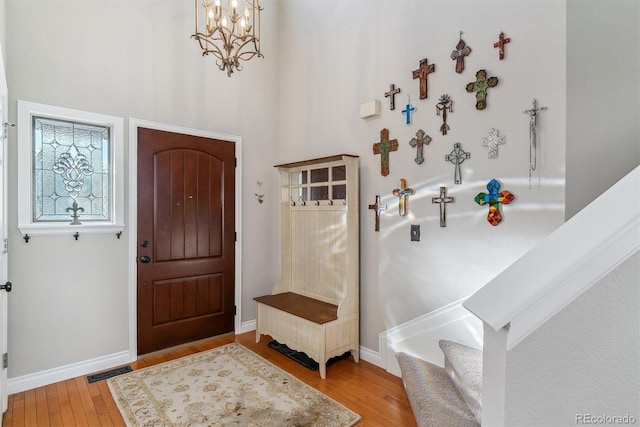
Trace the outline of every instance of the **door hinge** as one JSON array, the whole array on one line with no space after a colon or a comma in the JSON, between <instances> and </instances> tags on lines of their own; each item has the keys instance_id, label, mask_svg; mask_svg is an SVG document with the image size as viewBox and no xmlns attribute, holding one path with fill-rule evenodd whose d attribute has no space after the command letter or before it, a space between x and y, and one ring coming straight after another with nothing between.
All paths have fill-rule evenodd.
<instances>
[{"instance_id":1,"label":"door hinge","mask_svg":"<svg viewBox=\"0 0 640 427\"><path fill-rule=\"evenodd\" d=\"M237 242L237 232L234 232L234 241Z\"/></svg>"},{"instance_id":2,"label":"door hinge","mask_svg":"<svg viewBox=\"0 0 640 427\"><path fill-rule=\"evenodd\" d=\"M3 369L9 368L8 367L8 353L4 353L2 356L2 363Z\"/></svg>"},{"instance_id":3,"label":"door hinge","mask_svg":"<svg viewBox=\"0 0 640 427\"><path fill-rule=\"evenodd\" d=\"M234 158L234 167L238 168L237 167L237 158L238 157Z\"/></svg>"},{"instance_id":4,"label":"door hinge","mask_svg":"<svg viewBox=\"0 0 640 427\"><path fill-rule=\"evenodd\" d=\"M4 238L4 241L3 242L4 246L3 253L8 253L8 238Z\"/></svg>"},{"instance_id":5,"label":"door hinge","mask_svg":"<svg viewBox=\"0 0 640 427\"><path fill-rule=\"evenodd\" d=\"M234 305L234 315L237 315L237 306Z\"/></svg>"}]
</instances>

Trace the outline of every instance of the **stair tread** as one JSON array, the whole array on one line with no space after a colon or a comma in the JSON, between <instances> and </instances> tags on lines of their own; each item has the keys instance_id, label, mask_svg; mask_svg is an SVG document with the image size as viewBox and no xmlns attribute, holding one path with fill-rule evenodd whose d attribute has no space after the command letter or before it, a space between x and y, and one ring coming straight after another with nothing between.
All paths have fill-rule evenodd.
<instances>
[{"instance_id":1,"label":"stair tread","mask_svg":"<svg viewBox=\"0 0 640 427\"><path fill-rule=\"evenodd\" d=\"M482 384L482 351L454 342L446 340L440 340L439 344L445 356L445 371L460 394L479 422L481 422Z\"/></svg>"}]
</instances>

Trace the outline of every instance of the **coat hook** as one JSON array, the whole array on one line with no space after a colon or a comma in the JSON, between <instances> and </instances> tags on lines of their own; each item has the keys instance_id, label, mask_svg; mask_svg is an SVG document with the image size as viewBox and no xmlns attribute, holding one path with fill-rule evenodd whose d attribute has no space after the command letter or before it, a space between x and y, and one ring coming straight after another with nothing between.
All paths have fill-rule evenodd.
<instances>
[{"instance_id":1,"label":"coat hook","mask_svg":"<svg viewBox=\"0 0 640 427\"><path fill-rule=\"evenodd\" d=\"M315 200L315 205L318 206L320 205L320 201L319 200Z\"/></svg>"},{"instance_id":2,"label":"coat hook","mask_svg":"<svg viewBox=\"0 0 640 427\"><path fill-rule=\"evenodd\" d=\"M120 231L116 233L116 237L119 239L121 238L122 232L123 231Z\"/></svg>"},{"instance_id":3,"label":"coat hook","mask_svg":"<svg viewBox=\"0 0 640 427\"><path fill-rule=\"evenodd\" d=\"M79 232L75 232L73 235L73 236L75 239L77 241L79 237Z\"/></svg>"},{"instance_id":4,"label":"coat hook","mask_svg":"<svg viewBox=\"0 0 640 427\"><path fill-rule=\"evenodd\" d=\"M25 234L23 237L23 238L25 241L25 243L28 243L31 237L29 234Z\"/></svg>"}]
</instances>

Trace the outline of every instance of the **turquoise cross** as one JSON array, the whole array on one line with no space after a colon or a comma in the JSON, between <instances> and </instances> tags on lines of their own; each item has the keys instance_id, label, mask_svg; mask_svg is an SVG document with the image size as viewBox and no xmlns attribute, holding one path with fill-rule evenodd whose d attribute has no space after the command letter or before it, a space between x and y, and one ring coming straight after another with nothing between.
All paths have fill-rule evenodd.
<instances>
[{"instance_id":1,"label":"turquoise cross","mask_svg":"<svg viewBox=\"0 0 640 427\"><path fill-rule=\"evenodd\" d=\"M416 108L412 107L410 103L408 103L402 113L406 115L406 123L407 125L411 124L411 113L416 110L414 109Z\"/></svg>"}]
</instances>

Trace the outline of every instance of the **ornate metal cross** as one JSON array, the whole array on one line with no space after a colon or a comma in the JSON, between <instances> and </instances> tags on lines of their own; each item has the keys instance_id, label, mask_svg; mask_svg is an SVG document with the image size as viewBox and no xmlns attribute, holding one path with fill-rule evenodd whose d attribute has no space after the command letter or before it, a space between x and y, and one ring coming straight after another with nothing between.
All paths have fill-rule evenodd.
<instances>
[{"instance_id":1,"label":"ornate metal cross","mask_svg":"<svg viewBox=\"0 0 640 427\"><path fill-rule=\"evenodd\" d=\"M367 207L372 210L375 210L375 231L379 233L380 227L380 213L383 211L387 210L387 205L385 205L381 204L381 197L380 195L376 195L376 200L375 204L371 204Z\"/></svg>"},{"instance_id":2,"label":"ornate metal cross","mask_svg":"<svg viewBox=\"0 0 640 427\"><path fill-rule=\"evenodd\" d=\"M436 109L438 117L442 112L443 119L443 123L440 128L441 133L445 136L450 128L447 123L447 111L452 113L453 102L448 94L444 94L439 98L439 102L436 105Z\"/></svg>"},{"instance_id":3,"label":"ornate metal cross","mask_svg":"<svg viewBox=\"0 0 640 427\"><path fill-rule=\"evenodd\" d=\"M386 91L384 96L389 98L389 106L390 110L395 110L395 96L396 94L401 92L400 88L396 88L394 83L390 85L390 89L387 93Z\"/></svg>"},{"instance_id":4,"label":"ornate metal cross","mask_svg":"<svg viewBox=\"0 0 640 427\"><path fill-rule=\"evenodd\" d=\"M511 41L510 38L505 38L503 33L502 31L499 35L499 40L495 43L493 45L494 48L498 48L499 50L499 59L502 60L504 59L504 49L505 45Z\"/></svg>"},{"instance_id":5,"label":"ornate metal cross","mask_svg":"<svg viewBox=\"0 0 640 427\"><path fill-rule=\"evenodd\" d=\"M407 104L405 109L403 110L402 111L403 114L406 114L406 123L407 125L411 124L411 114L414 110L415 112L415 108L411 106L410 102Z\"/></svg>"},{"instance_id":6,"label":"ornate metal cross","mask_svg":"<svg viewBox=\"0 0 640 427\"><path fill-rule=\"evenodd\" d=\"M419 79L420 96L418 97L421 99L426 99L428 95L427 78L429 74L435 72L435 64L431 64L427 65L428 61L427 58L421 60L419 68L413 71L413 79Z\"/></svg>"},{"instance_id":7,"label":"ornate metal cross","mask_svg":"<svg viewBox=\"0 0 640 427\"><path fill-rule=\"evenodd\" d=\"M455 202L455 197L446 196L447 190L443 185L440 189L440 197L432 197L432 204L440 204L440 227L446 227L446 204Z\"/></svg>"},{"instance_id":8,"label":"ornate metal cross","mask_svg":"<svg viewBox=\"0 0 640 427\"><path fill-rule=\"evenodd\" d=\"M417 156L414 161L418 164L424 163L423 153L424 145L428 145L432 140L431 136L426 135L424 131L421 129L416 132L416 138L411 139L409 143L411 147L417 147Z\"/></svg>"},{"instance_id":9,"label":"ornate metal cross","mask_svg":"<svg viewBox=\"0 0 640 427\"><path fill-rule=\"evenodd\" d=\"M393 195L399 198L399 212L398 212L400 216L406 216L408 212L408 197L414 194L414 189L407 187L406 179L402 178L399 181L399 188L393 190Z\"/></svg>"},{"instance_id":10,"label":"ornate metal cross","mask_svg":"<svg viewBox=\"0 0 640 427\"><path fill-rule=\"evenodd\" d=\"M486 70L482 69L476 73L476 81L468 83L465 90L469 93L476 92L476 109L481 110L485 109L486 105L486 100L488 88L495 87L498 83L498 77L493 77L487 78L487 74Z\"/></svg>"},{"instance_id":11,"label":"ornate metal cross","mask_svg":"<svg viewBox=\"0 0 640 427\"><path fill-rule=\"evenodd\" d=\"M380 154L381 156L381 175L386 177L389 173L389 152L398 150L398 143L397 139L389 140L389 129L383 128L380 133L380 142L373 144L373 155Z\"/></svg>"},{"instance_id":12,"label":"ornate metal cross","mask_svg":"<svg viewBox=\"0 0 640 427\"><path fill-rule=\"evenodd\" d=\"M460 33L460 39L456 46L455 50L451 54L451 59L456 60L456 65L455 69L456 73L462 73L464 69L464 58L471 53L471 48L466 45L465 41L461 38L462 34L462 30Z\"/></svg>"},{"instance_id":13,"label":"ornate metal cross","mask_svg":"<svg viewBox=\"0 0 640 427\"><path fill-rule=\"evenodd\" d=\"M506 144L506 137L503 135L498 135L499 131L493 127L489 132L488 137L483 137L483 146L488 148L488 159L494 159L498 158L498 146Z\"/></svg>"},{"instance_id":14,"label":"ornate metal cross","mask_svg":"<svg viewBox=\"0 0 640 427\"><path fill-rule=\"evenodd\" d=\"M502 219L499 209L499 204L508 204L514 200L514 196L508 191L503 191L499 193L500 185L496 179L491 179L487 185L487 189L489 193L480 192L474 199L480 206L482 206L488 203L489 205L489 211L487 219L490 224L494 226L498 225Z\"/></svg>"},{"instance_id":15,"label":"ornate metal cross","mask_svg":"<svg viewBox=\"0 0 640 427\"><path fill-rule=\"evenodd\" d=\"M465 159L470 159L470 153L466 152L461 149L461 143L455 143L454 148L450 154L445 156L445 160L455 164L454 181L455 184L460 184L462 183L460 163L461 165Z\"/></svg>"},{"instance_id":16,"label":"ornate metal cross","mask_svg":"<svg viewBox=\"0 0 640 427\"><path fill-rule=\"evenodd\" d=\"M537 130L536 132L537 124L537 116L539 112L546 109L548 107L538 107L536 99L533 99L533 104L532 109L526 110L524 112L530 114L530 154L529 183L530 188L531 186L531 177L532 171L536 170L537 166Z\"/></svg>"}]
</instances>

